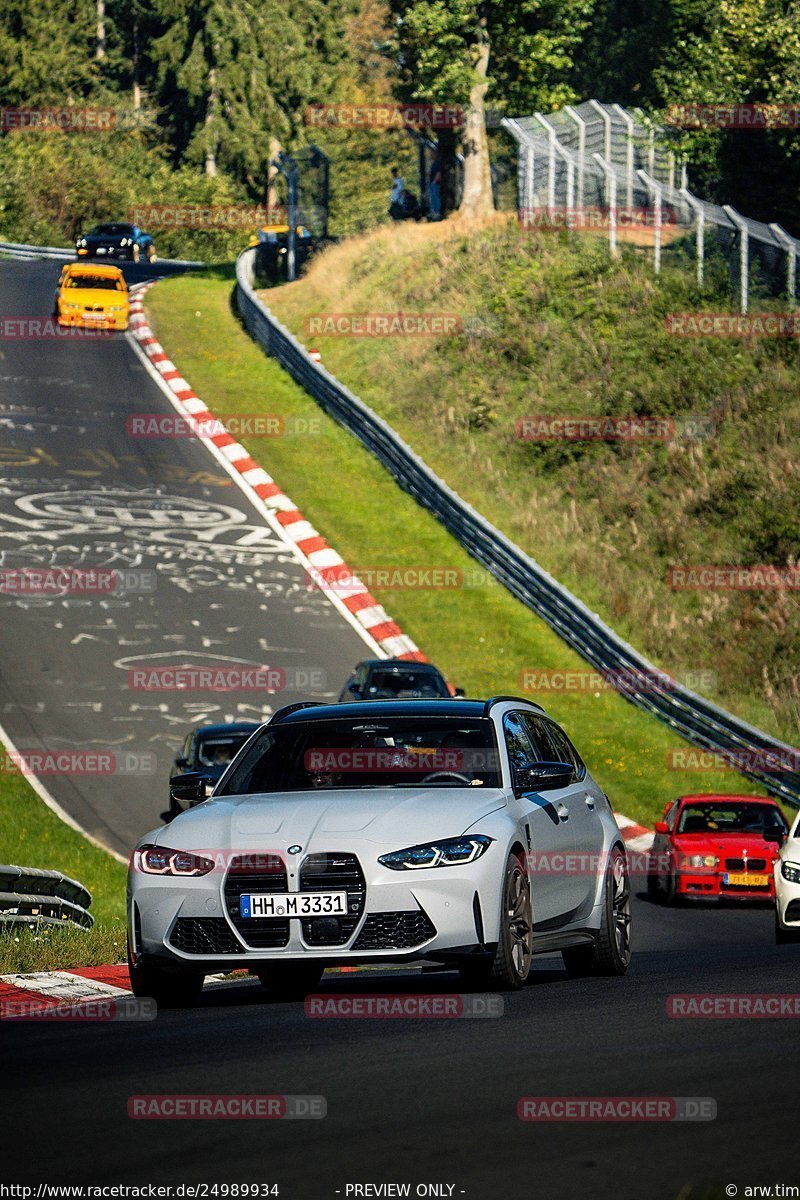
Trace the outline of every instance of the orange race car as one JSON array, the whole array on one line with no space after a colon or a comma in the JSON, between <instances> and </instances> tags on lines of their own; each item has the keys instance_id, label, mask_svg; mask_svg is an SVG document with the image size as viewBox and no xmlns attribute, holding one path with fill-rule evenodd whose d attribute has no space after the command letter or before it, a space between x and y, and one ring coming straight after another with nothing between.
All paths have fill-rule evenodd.
<instances>
[{"instance_id":1,"label":"orange race car","mask_svg":"<svg viewBox=\"0 0 800 1200\"><path fill-rule=\"evenodd\" d=\"M124 331L128 328L129 300L128 288L121 270L117 266L74 263L63 267L55 297L54 316L60 326L75 326Z\"/></svg>"}]
</instances>

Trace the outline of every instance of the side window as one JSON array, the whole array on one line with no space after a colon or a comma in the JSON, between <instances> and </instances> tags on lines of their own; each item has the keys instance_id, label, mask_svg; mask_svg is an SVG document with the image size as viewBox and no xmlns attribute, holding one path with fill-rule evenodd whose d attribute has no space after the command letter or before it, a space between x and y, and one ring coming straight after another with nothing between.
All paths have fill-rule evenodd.
<instances>
[{"instance_id":1,"label":"side window","mask_svg":"<svg viewBox=\"0 0 800 1200\"><path fill-rule=\"evenodd\" d=\"M582 779L586 772L585 765L565 732L552 721L542 721L541 725L545 728L548 737L556 753L555 760L571 763L575 768L578 779Z\"/></svg>"},{"instance_id":2,"label":"side window","mask_svg":"<svg viewBox=\"0 0 800 1200\"><path fill-rule=\"evenodd\" d=\"M194 733L190 733L186 739L183 752L183 756L187 761L190 767L194 765L194 759L196 736Z\"/></svg>"},{"instance_id":3,"label":"side window","mask_svg":"<svg viewBox=\"0 0 800 1200\"><path fill-rule=\"evenodd\" d=\"M503 717L503 724L504 738L512 770L516 770L524 765L536 760L537 755L529 735L526 723L520 713L510 712Z\"/></svg>"},{"instance_id":4,"label":"side window","mask_svg":"<svg viewBox=\"0 0 800 1200\"><path fill-rule=\"evenodd\" d=\"M675 823L678 811L678 802L676 799L672 804L665 815L665 820L671 833L675 827Z\"/></svg>"},{"instance_id":5,"label":"side window","mask_svg":"<svg viewBox=\"0 0 800 1200\"><path fill-rule=\"evenodd\" d=\"M559 758L554 744L548 736L548 723L530 714L522 714L530 738L535 751L534 761L555 761Z\"/></svg>"},{"instance_id":6,"label":"side window","mask_svg":"<svg viewBox=\"0 0 800 1200\"><path fill-rule=\"evenodd\" d=\"M354 680L358 688L362 693L365 689L367 684L368 669L366 665L361 665L355 670Z\"/></svg>"}]
</instances>

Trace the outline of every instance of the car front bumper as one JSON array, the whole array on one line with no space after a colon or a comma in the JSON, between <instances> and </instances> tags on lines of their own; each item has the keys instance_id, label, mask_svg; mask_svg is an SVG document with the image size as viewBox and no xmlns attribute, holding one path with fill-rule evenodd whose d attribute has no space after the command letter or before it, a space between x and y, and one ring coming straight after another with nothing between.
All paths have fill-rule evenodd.
<instances>
[{"instance_id":1,"label":"car front bumper","mask_svg":"<svg viewBox=\"0 0 800 1200\"><path fill-rule=\"evenodd\" d=\"M265 962L313 960L326 965L375 961L407 961L418 958L458 958L489 951L496 944L499 926L502 873L496 860L503 854L496 845L480 859L469 865L416 871L393 872L376 864L371 869L360 859L364 888L357 913L349 913L347 935L342 941L343 918L335 941L320 939L315 917L251 922L237 916L238 890L259 891L258 883L231 882L230 871L214 871L203 877L171 879L145 874L134 868L129 875L128 916L133 956L143 955L210 972L231 967L253 967ZM329 890L340 890L332 879Z\"/></svg>"},{"instance_id":2,"label":"car front bumper","mask_svg":"<svg viewBox=\"0 0 800 1200\"><path fill-rule=\"evenodd\" d=\"M731 885L725 882L726 871L677 871L675 875L675 895L684 898L705 898L753 900L771 900L774 896L774 883L771 867L762 873L767 879L766 885L748 887L741 884Z\"/></svg>"}]
</instances>

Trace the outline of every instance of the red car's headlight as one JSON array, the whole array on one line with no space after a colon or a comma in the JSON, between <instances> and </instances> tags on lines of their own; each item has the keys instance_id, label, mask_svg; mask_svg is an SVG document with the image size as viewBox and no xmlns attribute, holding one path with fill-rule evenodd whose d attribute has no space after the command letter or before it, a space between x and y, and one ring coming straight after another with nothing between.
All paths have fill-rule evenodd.
<instances>
[{"instance_id":1,"label":"red car's headlight","mask_svg":"<svg viewBox=\"0 0 800 1200\"><path fill-rule=\"evenodd\" d=\"M152 845L146 845L135 852L134 859L136 869L148 874L166 876L200 876L208 874L214 867L214 860L188 852Z\"/></svg>"},{"instance_id":2,"label":"red car's headlight","mask_svg":"<svg viewBox=\"0 0 800 1200\"><path fill-rule=\"evenodd\" d=\"M690 870L695 869L710 869L716 867L719 861L717 857L711 854L696 854L692 855L682 855L679 860L678 864L680 869Z\"/></svg>"}]
</instances>

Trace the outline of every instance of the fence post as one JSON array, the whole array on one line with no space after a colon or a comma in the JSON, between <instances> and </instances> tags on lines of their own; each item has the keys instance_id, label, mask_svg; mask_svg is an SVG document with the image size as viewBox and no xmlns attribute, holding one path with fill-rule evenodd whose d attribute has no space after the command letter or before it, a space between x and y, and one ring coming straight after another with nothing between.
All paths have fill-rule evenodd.
<instances>
[{"instance_id":1,"label":"fence post","mask_svg":"<svg viewBox=\"0 0 800 1200\"><path fill-rule=\"evenodd\" d=\"M628 209L632 210L633 204L634 160L634 132L635 124L629 113L619 104L614 104L613 107L626 125L627 132L626 145L626 169L627 191L626 201Z\"/></svg>"},{"instance_id":2,"label":"fence post","mask_svg":"<svg viewBox=\"0 0 800 1200\"><path fill-rule=\"evenodd\" d=\"M662 187L645 171L640 169L637 173L647 188L648 193L652 193L654 200L655 223L654 228L654 271L656 275L660 275L661 263L662 221Z\"/></svg>"},{"instance_id":3,"label":"fence post","mask_svg":"<svg viewBox=\"0 0 800 1200\"><path fill-rule=\"evenodd\" d=\"M736 210L726 204L723 209L726 214L739 231L740 239L740 311L742 315L746 315L749 307L749 236L747 223Z\"/></svg>"},{"instance_id":4,"label":"fence post","mask_svg":"<svg viewBox=\"0 0 800 1200\"><path fill-rule=\"evenodd\" d=\"M577 126L578 130L578 175L577 198L578 206L583 209L585 193L584 187L585 167L586 123L572 106L567 105L564 110Z\"/></svg>"},{"instance_id":5,"label":"fence post","mask_svg":"<svg viewBox=\"0 0 800 1200\"><path fill-rule=\"evenodd\" d=\"M687 188L683 187L680 193L695 215L697 274L697 281L698 287L702 288L704 280L704 237L705 215L704 208L701 202L689 192Z\"/></svg>"},{"instance_id":6,"label":"fence post","mask_svg":"<svg viewBox=\"0 0 800 1200\"><path fill-rule=\"evenodd\" d=\"M787 252L787 295L789 300L793 302L796 297L796 277L797 243L778 223L773 223L769 226L776 238Z\"/></svg>"},{"instance_id":7,"label":"fence post","mask_svg":"<svg viewBox=\"0 0 800 1200\"><path fill-rule=\"evenodd\" d=\"M557 142L555 129L541 113L534 113L534 119L540 123L548 134L548 212L550 215L555 207L555 177Z\"/></svg>"},{"instance_id":8,"label":"fence post","mask_svg":"<svg viewBox=\"0 0 800 1200\"><path fill-rule=\"evenodd\" d=\"M603 106L593 98L588 103L599 115L604 125L604 148L603 159L606 164L611 164L611 118ZM606 198L608 203L612 203L607 192Z\"/></svg>"},{"instance_id":9,"label":"fence post","mask_svg":"<svg viewBox=\"0 0 800 1200\"><path fill-rule=\"evenodd\" d=\"M611 256L616 257L618 252L617 247L617 229L616 225L617 217L617 182L613 170L606 160L596 152L593 157L600 167L605 177L607 196L609 200L609 247Z\"/></svg>"}]
</instances>

